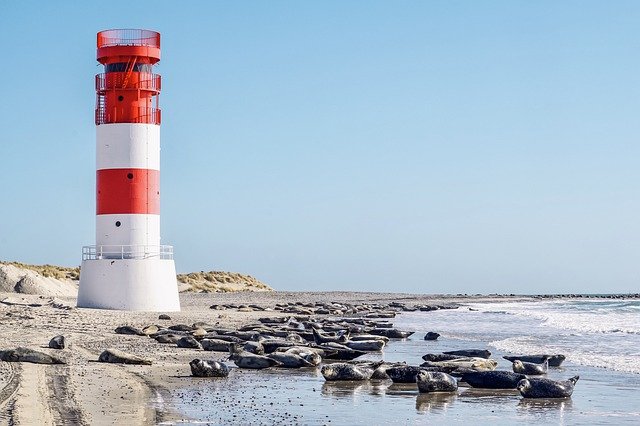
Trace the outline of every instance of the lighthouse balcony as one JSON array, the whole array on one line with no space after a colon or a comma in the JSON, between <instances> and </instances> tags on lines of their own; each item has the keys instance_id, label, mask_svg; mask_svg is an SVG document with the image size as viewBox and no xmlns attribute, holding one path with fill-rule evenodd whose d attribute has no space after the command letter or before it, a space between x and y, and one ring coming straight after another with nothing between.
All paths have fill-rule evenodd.
<instances>
[{"instance_id":1,"label":"lighthouse balcony","mask_svg":"<svg viewBox=\"0 0 640 426\"><path fill-rule=\"evenodd\" d=\"M173 246L167 245L96 245L92 246L84 246L82 249L82 260L94 260L111 259L115 260L122 259L152 259L173 260Z\"/></svg>"}]
</instances>

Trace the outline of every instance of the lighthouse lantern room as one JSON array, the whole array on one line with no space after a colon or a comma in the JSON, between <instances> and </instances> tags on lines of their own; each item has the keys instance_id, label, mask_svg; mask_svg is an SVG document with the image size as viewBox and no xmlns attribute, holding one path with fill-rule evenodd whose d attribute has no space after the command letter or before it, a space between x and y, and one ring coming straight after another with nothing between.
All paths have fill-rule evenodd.
<instances>
[{"instance_id":1,"label":"lighthouse lantern room","mask_svg":"<svg viewBox=\"0 0 640 426\"><path fill-rule=\"evenodd\" d=\"M104 66L104 72L95 76L96 96L95 122L96 131L96 245L83 247L80 282L77 307L146 311L180 311L172 246L160 245L160 135L161 113L158 105L162 79L152 68L160 61L160 34L154 31L134 29L115 29L98 32L97 37L97 61Z\"/></svg>"}]
</instances>

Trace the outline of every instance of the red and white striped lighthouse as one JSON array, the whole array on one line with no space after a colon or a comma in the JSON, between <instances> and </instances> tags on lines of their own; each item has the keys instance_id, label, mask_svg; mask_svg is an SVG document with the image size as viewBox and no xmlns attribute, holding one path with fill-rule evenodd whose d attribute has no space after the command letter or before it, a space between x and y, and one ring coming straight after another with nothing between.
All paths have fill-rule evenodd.
<instances>
[{"instance_id":1,"label":"red and white striped lighthouse","mask_svg":"<svg viewBox=\"0 0 640 426\"><path fill-rule=\"evenodd\" d=\"M104 73L96 75L96 108L95 112L96 136L96 246L84 246L78 300L78 307L151 311L175 311L180 309L172 246L160 245L160 131L161 113L158 100L161 88L161 77L153 72L153 67L160 61L160 34L154 31L134 29L103 30L97 34L97 59L104 67Z\"/></svg>"}]
</instances>

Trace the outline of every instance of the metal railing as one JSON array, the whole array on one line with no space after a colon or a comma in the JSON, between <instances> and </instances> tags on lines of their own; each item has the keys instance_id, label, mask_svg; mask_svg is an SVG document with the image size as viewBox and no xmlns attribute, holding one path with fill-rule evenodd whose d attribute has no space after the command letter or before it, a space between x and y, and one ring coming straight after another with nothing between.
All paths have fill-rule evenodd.
<instances>
[{"instance_id":1,"label":"metal railing","mask_svg":"<svg viewBox=\"0 0 640 426\"><path fill-rule=\"evenodd\" d=\"M95 111L95 124L97 125L113 123L140 123L161 125L161 109L150 107L116 108L106 108L105 104L98 101L98 106Z\"/></svg>"},{"instance_id":2,"label":"metal railing","mask_svg":"<svg viewBox=\"0 0 640 426\"><path fill-rule=\"evenodd\" d=\"M101 92L113 89L126 89L137 90L139 89L160 92L161 90L161 77L159 74L145 73L129 73L129 77L127 79L127 72L112 72L108 73L96 74L95 81L96 91Z\"/></svg>"},{"instance_id":3,"label":"metal railing","mask_svg":"<svg viewBox=\"0 0 640 426\"><path fill-rule=\"evenodd\" d=\"M82 260L117 259L146 259L155 258L173 260L173 246L165 245L98 245L96 246L83 246L82 251Z\"/></svg>"},{"instance_id":4,"label":"metal railing","mask_svg":"<svg viewBox=\"0 0 640 426\"><path fill-rule=\"evenodd\" d=\"M139 29L112 29L99 32L97 35L97 48L113 46L146 46L160 48L160 34L155 31Z\"/></svg>"}]
</instances>

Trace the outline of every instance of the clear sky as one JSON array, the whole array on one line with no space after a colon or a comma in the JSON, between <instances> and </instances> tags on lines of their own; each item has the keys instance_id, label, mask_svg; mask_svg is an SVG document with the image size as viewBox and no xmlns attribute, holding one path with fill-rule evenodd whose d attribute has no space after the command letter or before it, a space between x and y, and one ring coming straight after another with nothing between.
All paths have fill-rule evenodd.
<instances>
[{"instance_id":1,"label":"clear sky","mask_svg":"<svg viewBox=\"0 0 640 426\"><path fill-rule=\"evenodd\" d=\"M79 2L1 2L0 13L0 260L79 265L82 245L94 244L95 175L94 74L101 72L95 60L95 32L111 28L149 28L162 32L162 171L162 240L175 246L177 269L182 272L216 269L248 273L281 290L367 290L445 293L640 292L640 167L640 1L335 1Z\"/></svg>"}]
</instances>

